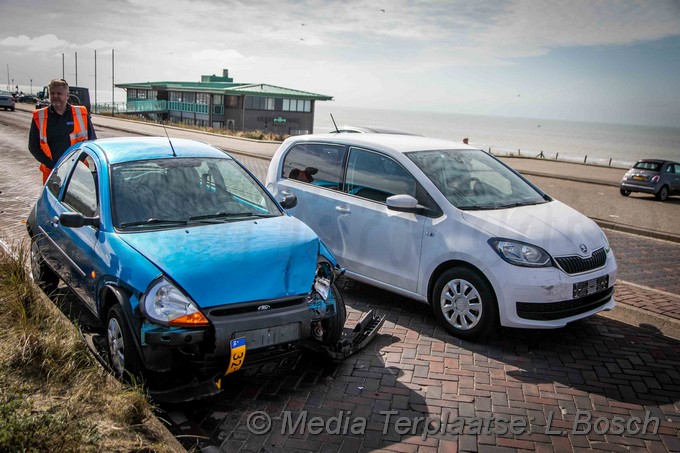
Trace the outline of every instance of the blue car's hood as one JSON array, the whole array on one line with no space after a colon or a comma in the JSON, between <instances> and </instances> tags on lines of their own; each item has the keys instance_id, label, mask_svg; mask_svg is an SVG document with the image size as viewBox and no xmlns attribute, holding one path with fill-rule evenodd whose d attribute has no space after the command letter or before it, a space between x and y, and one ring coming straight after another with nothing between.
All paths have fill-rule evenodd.
<instances>
[{"instance_id":1,"label":"blue car's hood","mask_svg":"<svg viewBox=\"0 0 680 453\"><path fill-rule=\"evenodd\" d=\"M121 238L158 267L181 287L200 307L210 307L241 302L264 300L308 293L312 287L319 249L319 240L312 230L297 219L287 216L214 224L145 232L121 234Z\"/></svg>"}]
</instances>

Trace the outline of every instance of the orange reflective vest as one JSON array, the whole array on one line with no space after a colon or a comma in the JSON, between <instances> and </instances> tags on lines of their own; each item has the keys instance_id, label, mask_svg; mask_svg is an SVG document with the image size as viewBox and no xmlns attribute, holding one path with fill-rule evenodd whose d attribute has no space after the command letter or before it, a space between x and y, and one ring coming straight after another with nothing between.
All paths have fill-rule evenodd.
<instances>
[{"instance_id":1,"label":"orange reflective vest","mask_svg":"<svg viewBox=\"0 0 680 453\"><path fill-rule=\"evenodd\" d=\"M73 130L69 136L71 145L88 140L88 120L87 109L83 106L71 105L73 121ZM40 147L43 153L50 159L52 159L52 154L47 141L47 125L48 111L49 107L45 107L34 111L33 114L34 121L39 131ZM43 175L43 185L52 171L42 163L39 168Z\"/></svg>"}]
</instances>

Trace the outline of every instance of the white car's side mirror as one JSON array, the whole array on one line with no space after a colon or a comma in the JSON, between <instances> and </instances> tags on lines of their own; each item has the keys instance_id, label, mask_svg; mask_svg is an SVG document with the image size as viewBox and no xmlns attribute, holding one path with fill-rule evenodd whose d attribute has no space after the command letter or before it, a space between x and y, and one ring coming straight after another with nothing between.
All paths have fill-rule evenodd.
<instances>
[{"instance_id":1,"label":"white car's side mirror","mask_svg":"<svg viewBox=\"0 0 680 453\"><path fill-rule=\"evenodd\" d=\"M405 194L400 194L391 196L386 199L386 204L388 208L394 210L398 211L411 212L418 208L418 201L413 197L409 195Z\"/></svg>"}]
</instances>

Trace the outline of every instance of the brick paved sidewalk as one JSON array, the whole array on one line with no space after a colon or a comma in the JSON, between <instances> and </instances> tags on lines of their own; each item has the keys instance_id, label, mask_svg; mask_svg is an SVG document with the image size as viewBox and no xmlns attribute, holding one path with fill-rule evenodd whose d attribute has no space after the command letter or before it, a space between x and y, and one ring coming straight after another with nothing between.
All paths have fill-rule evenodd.
<instances>
[{"instance_id":1,"label":"brick paved sidewalk","mask_svg":"<svg viewBox=\"0 0 680 453\"><path fill-rule=\"evenodd\" d=\"M279 452L302 451L325 452L387 451L394 452L506 452L515 451L562 452L593 450L608 451L680 451L680 349L678 343L651 332L597 316L555 331L502 329L486 343L470 343L447 335L437 326L429 307L346 279L342 288L352 319L371 309L388 316L379 336L366 350L338 364L307 353L277 370L268 370L250 375L234 375L228 381L226 394L205 404L164 408L188 446L196 442L203 452ZM604 425L596 427L583 421L588 417L603 424L619 417L627 421L633 417L658 419L659 431L627 435L604 433ZM347 430L316 432L303 422L294 423L302 419L337 420L341 426L356 426L357 432ZM494 417L498 422L497 429L475 429L475 421L487 421ZM502 420L514 420L519 428L516 434L500 429ZM253 421L259 417L272 423L268 429L255 433ZM461 423L468 427L460 434L457 429Z\"/></svg>"}]
</instances>

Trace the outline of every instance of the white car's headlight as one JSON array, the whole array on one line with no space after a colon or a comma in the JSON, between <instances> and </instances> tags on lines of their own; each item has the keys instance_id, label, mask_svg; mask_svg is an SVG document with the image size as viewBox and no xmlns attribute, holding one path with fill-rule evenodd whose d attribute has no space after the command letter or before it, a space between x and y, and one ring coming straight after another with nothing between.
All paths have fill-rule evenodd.
<instances>
[{"instance_id":1,"label":"white car's headlight","mask_svg":"<svg viewBox=\"0 0 680 453\"><path fill-rule=\"evenodd\" d=\"M189 327L196 326L208 325L209 321L207 319L193 302L175 286L165 278L160 278L152 285L143 297L141 306L145 315L153 322L164 325Z\"/></svg>"},{"instance_id":2,"label":"white car's headlight","mask_svg":"<svg viewBox=\"0 0 680 453\"><path fill-rule=\"evenodd\" d=\"M604 244L604 249L606 253L609 253L611 249L610 246L608 239L604 232L601 230L602 239L603 239L605 246Z\"/></svg>"},{"instance_id":3,"label":"white car's headlight","mask_svg":"<svg viewBox=\"0 0 680 453\"><path fill-rule=\"evenodd\" d=\"M546 251L539 247L522 242L496 238L489 240L489 243L502 259L511 264L519 266L534 267L548 267L552 266L552 260L550 256Z\"/></svg>"}]
</instances>

